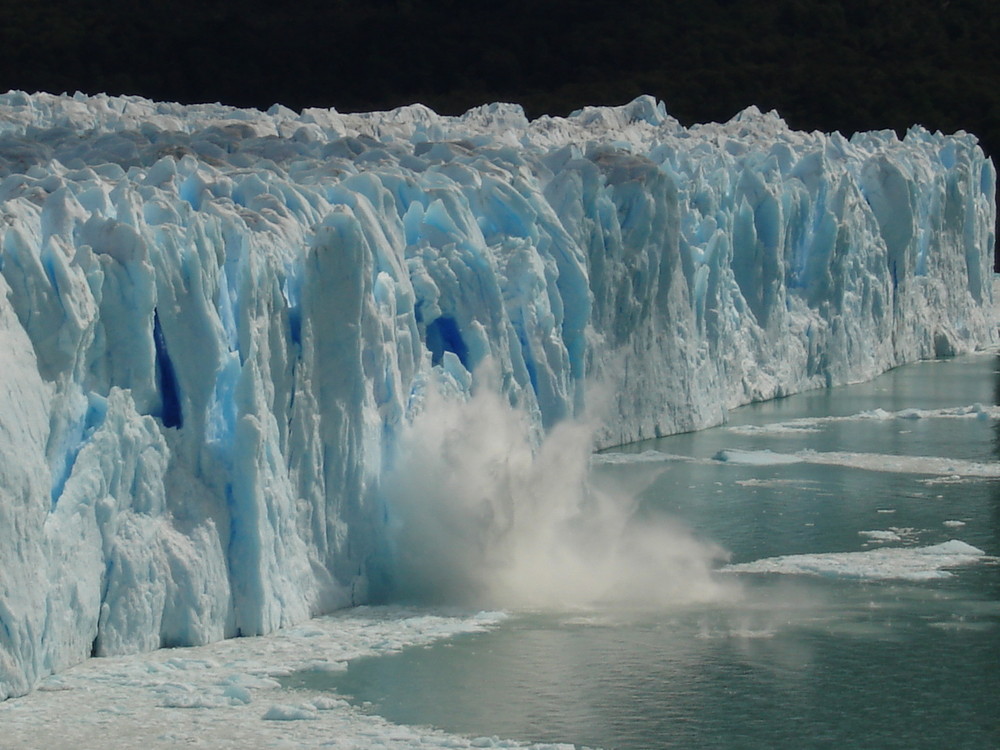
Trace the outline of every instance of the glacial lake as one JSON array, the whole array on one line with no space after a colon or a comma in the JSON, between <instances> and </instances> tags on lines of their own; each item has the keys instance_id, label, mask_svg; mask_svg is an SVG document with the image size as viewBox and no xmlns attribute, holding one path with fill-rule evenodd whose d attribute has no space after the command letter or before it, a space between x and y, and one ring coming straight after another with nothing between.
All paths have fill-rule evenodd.
<instances>
[{"instance_id":1,"label":"glacial lake","mask_svg":"<svg viewBox=\"0 0 1000 750\"><path fill-rule=\"evenodd\" d=\"M732 597L703 602L512 611L497 628L383 656L355 660L342 672L298 672L285 680L286 686L328 690L396 723L435 727L452 733L605 748L970 748L1000 748L1000 483L1000 359L986 354L901 367L869 383L819 391L741 408L724 427L632 445L594 457L594 482L641 488L636 523L668 521L729 552L716 574L739 589Z\"/></svg>"}]
</instances>

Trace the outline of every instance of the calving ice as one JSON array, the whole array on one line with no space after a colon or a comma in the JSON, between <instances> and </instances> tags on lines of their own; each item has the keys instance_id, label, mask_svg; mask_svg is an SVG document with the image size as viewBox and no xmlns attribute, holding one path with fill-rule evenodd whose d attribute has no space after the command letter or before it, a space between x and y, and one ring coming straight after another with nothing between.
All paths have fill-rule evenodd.
<instances>
[{"instance_id":1,"label":"calving ice","mask_svg":"<svg viewBox=\"0 0 1000 750\"><path fill-rule=\"evenodd\" d=\"M486 105L454 119L417 106L370 114L174 105L133 98L12 94L0 98L0 698L27 692L42 677L94 654L117 654L261 633L392 590L423 560L419 539L440 540L427 513L455 507L428 494L427 464L412 459L438 408L449 419L484 411L455 409L483 391L498 424L518 424L513 446L527 440L547 462L559 451L546 442L566 424L591 426L593 440L570 439L577 451L719 423L732 406L810 388L862 380L909 360L968 351L995 342L991 285L996 173L970 135L935 136L916 126L901 141L891 131L844 136L790 131L778 116L748 109L729 122L683 128L653 99L528 122L516 105ZM516 558L519 546L504 537L505 506L518 501L515 488L471 507L466 525ZM571 517L607 504L561 499ZM531 550L549 560L554 545L531 542ZM531 464L533 451L518 448L513 458Z\"/></svg>"}]
</instances>

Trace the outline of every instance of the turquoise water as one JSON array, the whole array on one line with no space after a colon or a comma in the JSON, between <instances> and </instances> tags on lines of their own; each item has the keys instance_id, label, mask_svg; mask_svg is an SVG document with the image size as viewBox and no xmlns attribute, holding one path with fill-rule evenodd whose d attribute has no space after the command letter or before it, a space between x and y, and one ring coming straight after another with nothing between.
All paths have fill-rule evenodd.
<instances>
[{"instance_id":1,"label":"turquoise water","mask_svg":"<svg viewBox=\"0 0 1000 750\"><path fill-rule=\"evenodd\" d=\"M634 445L595 465L596 483L643 488L637 521L666 518L727 549L734 564L791 555L818 555L820 575L795 575L775 562L772 573L718 573L739 582L739 595L705 604L512 613L498 629L350 664L346 673L294 675L289 685L328 688L395 722L434 726L451 732L609 748L999 748L1000 742L1000 568L990 556L1000 555L1000 479L976 475L994 473L1000 453L999 423L987 408L964 416L955 408L1000 403L1000 361L987 355L903 367L867 384L820 391L740 409L726 427ZM882 548L921 549L956 539L985 553L954 567L904 579L872 574L864 556ZM913 456L952 459L944 476L920 473L933 462L894 460ZM751 451L756 464L742 465L713 458L731 450ZM816 464L803 450L838 454L837 462ZM863 414L874 411L924 410L875 419ZM776 463L774 454L804 458L796 463ZM826 558L824 553L855 553L845 558Z\"/></svg>"}]
</instances>

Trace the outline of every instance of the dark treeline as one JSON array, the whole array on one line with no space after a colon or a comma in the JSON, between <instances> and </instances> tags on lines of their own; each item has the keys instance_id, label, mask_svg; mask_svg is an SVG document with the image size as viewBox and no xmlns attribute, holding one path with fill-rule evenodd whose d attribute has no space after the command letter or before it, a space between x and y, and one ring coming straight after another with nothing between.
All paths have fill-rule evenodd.
<instances>
[{"instance_id":1,"label":"dark treeline","mask_svg":"<svg viewBox=\"0 0 1000 750\"><path fill-rule=\"evenodd\" d=\"M948 133L961 129L977 134L987 154L1000 157L1000 2L987 0L671 0L496 0L490 4L457 0L298 0L287 5L259 0L0 0L0 90L130 94L188 103L211 101L265 108L278 101L297 110L310 105L362 112L421 101L443 114L456 114L491 100L522 103L529 117L567 113L587 104L621 104L645 92L665 101L669 112L684 123L726 120L750 104L779 111L793 128L845 132L891 128L902 134L913 123Z\"/></svg>"},{"instance_id":2,"label":"dark treeline","mask_svg":"<svg viewBox=\"0 0 1000 750\"><path fill-rule=\"evenodd\" d=\"M796 128L850 131L885 127L903 130L914 121L947 132L962 128L978 134L991 154L1000 152L1000 6L995 0L778 0L767 3L727 0L510 0L487 4L450 0L429 3L416 0L301 0L287 5L251 0L239 4L209 0L0 0L0 89L129 93L182 102L215 101L244 106L333 106L342 111L381 109L419 101L450 115L488 101L502 100L522 103L529 115L564 114L585 104L622 103L643 92L659 97L682 122L725 120L749 104L776 109Z\"/></svg>"},{"instance_id":3,"label":"dark treeline","mask_svg":"<svg viewBox=\"0 0 1000 750\"><path fill-rule=\"evenodd\" d=\"M902 131L915 122L946 133L961 129L976 133L990 154L1000 153L1000 2L989 0L699 0L502 0L487 4L456 0L300 0L287 4L250 0L240 3L213 0L0 0L0 89L128 93L181 102L219 101L240 106L333 106L342 111L382 109L419 101L442 113L455 114L477 104L499 100L521 102L529 116L567 113L586 104L618 104L645 92L665 101L669 112L685 123L727 119L749 104L777 109L793 127L833 131L891 128Z\"/></svg>"}]
</instances>

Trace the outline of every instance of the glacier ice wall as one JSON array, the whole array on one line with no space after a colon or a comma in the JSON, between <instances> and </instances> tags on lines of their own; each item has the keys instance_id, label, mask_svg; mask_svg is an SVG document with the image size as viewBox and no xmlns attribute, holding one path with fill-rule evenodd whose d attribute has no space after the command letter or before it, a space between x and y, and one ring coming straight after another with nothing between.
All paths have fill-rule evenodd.
<instances>
[{"instance_id":1,"label":"glacier ice wall","mask_svg":"<svg viewBox=\"0 0 1000 750\"><path fill-rule=\"evenodd\" d=\"M489 105L450 119L418 105L373 115L162 104L136 98L10 94L0 98L0 697L26 692L40 677L86 658L261 633L367 598L371 566L386 519L377 489L401 429L418 413L432 381L458 397L471 391L478 365L489 361L497 389L542 431L572 416L595 421L599 445L608 445L715 424L737 404L870 377L906 361L967 351L996 341L991 282L996 175L971 135L935 136L916 126L901 141L891 131L844 136L790 131L777 115L748 109L728 123L682 127L651 99L528 122L516 105Z\"/></svg>"}]
</instances>

